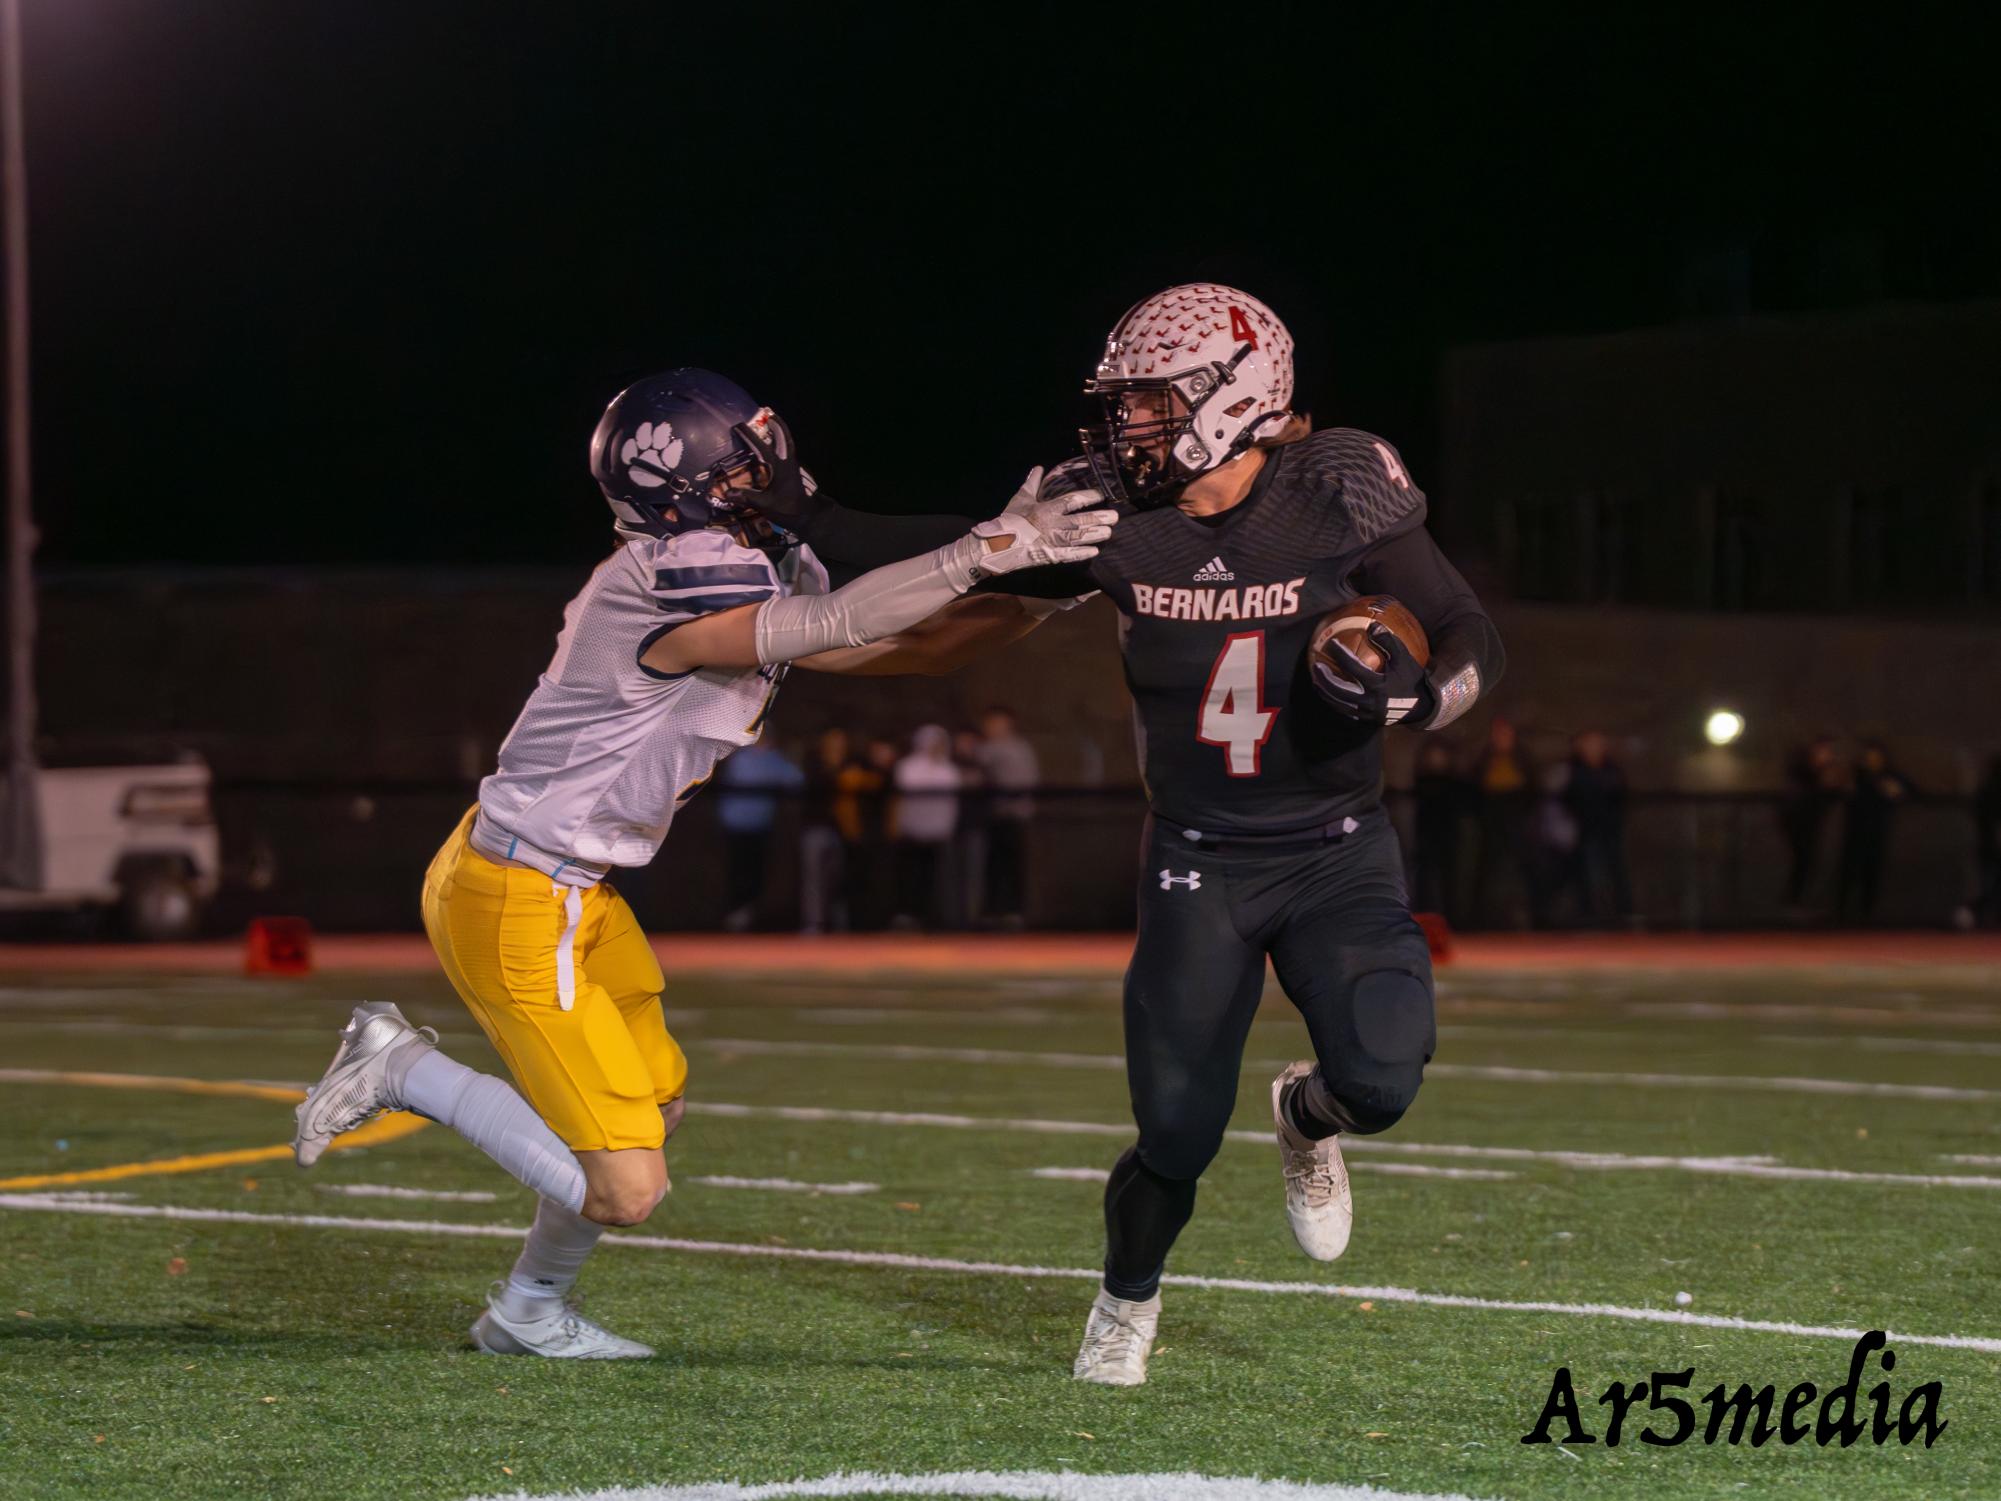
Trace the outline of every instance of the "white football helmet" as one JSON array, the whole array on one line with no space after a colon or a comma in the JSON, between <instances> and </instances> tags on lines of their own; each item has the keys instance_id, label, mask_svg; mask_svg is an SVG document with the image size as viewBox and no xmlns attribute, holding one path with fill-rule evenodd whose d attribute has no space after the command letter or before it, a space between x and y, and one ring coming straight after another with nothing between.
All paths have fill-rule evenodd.
<instances>
[{"instance_id":1,"label":"white football helmet","mask_svg":"<svg viewBox=\"0 0 2001 1501\"><path fill-rule=\"evenodd\" d=\"M1217 284L1193 283L1172 287L1133 306L1113 329L1087 393L1103 400L1105 420L1080 432L1098 486L1110 497L1145 504L1165 503L1188 481L1243 453L1258 437L1274 432L1290 418L1293 389L1293 338L1269 307L1239 290ZM1131 392L1166 392L1168 404L1131 402Z\"/></svg>"}]
</instances>

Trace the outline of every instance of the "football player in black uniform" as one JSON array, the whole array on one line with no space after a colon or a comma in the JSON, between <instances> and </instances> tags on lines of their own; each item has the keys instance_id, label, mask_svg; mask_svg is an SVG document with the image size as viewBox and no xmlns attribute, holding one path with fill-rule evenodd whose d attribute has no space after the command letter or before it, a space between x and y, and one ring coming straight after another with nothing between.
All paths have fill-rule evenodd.
<instances>
[{"instance_id":1,"label":"football player in black uniform","mask_svg":"<svg viewBox=\"0 0 2001 1501\"><path fill-rule=\"evenodd\" d=\"M1316 1058L1285 1068L1271 1086L1290 1223L1302 1250L1323 1261L1347 1246L1353 1209L1338 1136L1385 1131L1411 1106L1434 1045L1432 976L1426 942L1409 909L1397 842L1381 801L1381 732L1388 723L1433 730L1462 715L1501 675L1501 643L1478 600L1425 532L1426 501L1392 444L1353 428L1318 431L1292 409L1292 338L1264 304L1229 287L1180 285L1138 304L1115 327L1090 389L1104 402L1104 422L1084 432L1086 456L1045 477L1043 494L1092 485L1134 509L1095 560L1072 569L1026 570L1010 588L1069 594L1102 589L1117 607L1151 813L1140 882L1140 928L1124 994L1128 1073L1140 1138L1117 1162L1105 1191L1108 1260L1073 1374L1112 1385L1141 1383L1158 1320L1160 1279L1168 1250L1193 1209L1197 1180L1223 1141L1268 960L1307 1024ZM1306 650L1316 622L1346 599L1392 594L1418 618L1432 646L1428 670L1384 627L1370 634L1382 661L1373 670L1349 654L1343 675L1314 675Z\"/></svg>"},{"instance_id":2,"label":"football player in black uniform","mask_svg":"<svg viewBox=\"0 0 2001 1501\"><path fill-rule=\"evenodd\" d=\"M1424 531L1426 501L1392 444L1354 428L1319 431L1292 409L1292 337L1268 307L1231 287L1191 283L1140 302L1114 328L1090 389L1103 400L1105 421L1083 432L1085 453L1044 476L1042 496L1091 487L1118 501L1125 518L1089 564L1020 571L994 588L1054 600L1103 591L1121 611L1121 638L1150 810L1139 888L1139 935L1124 987L1127 1067L1139 1138L1113 1168L1104 1198L1109 1252L1073 1374L1105 1385L1142 1383L1158 1320L1160 1275L1234 1109L1243 1050L1270 962L1308 1027L1316 1058L1285 1068L1271 1086L1289 1221L1304 1252L1331 1261L1347 1247L1353 1208L1338 1136L1386 1131L1411 1106L1434 1046L1432 975L1426 942L1409 909L1397 841L1381 802L1381 732L1389 723L1434 730L1461 716L1501 674L1502 646L1478 599ZM1316 623L1337 605L1365 593L1396 596L1423 625L1432 651L1427 669L1384 627L1370 634L1382 660L1374 669L1349 655L1344 675L1312 673L1306 649ZM826 557L851 551L834 532L854 518L830 509L789 521Z\"/></svg>"}]
</instances>

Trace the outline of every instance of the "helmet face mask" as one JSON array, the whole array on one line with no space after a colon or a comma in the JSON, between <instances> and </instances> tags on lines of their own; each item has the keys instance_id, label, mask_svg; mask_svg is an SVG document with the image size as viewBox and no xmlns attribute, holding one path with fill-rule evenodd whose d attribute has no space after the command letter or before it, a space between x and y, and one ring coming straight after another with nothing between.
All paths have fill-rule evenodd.
<instances>
[{"instance_id":1,"label":"helmet face mask","mask_svg":"<svg viewBox=\"0 0 2001 1501\"><path fill-rule=\"evenodd\" d=\"M1190 480L1221 462L1199 430L1208 408L1234 381L1235 358L1229 365L1209 365L1169 377L1096 379L1087 384L1086 393L1100 397L1105 419L1082 430L1081 436L1095 475L1111 496L1143 507L1171 503Z\"/></svg>"},{"instance_id":2,"label":"helmet face mask","mask_svg":"<svg viewBox=\"0 0 2001 1501\"><path fill-rule=\"evenodd\" d=\"M1110 334L1095 374L1085 389L1102 403L1103 421L1080 429L1080 440L1096 483L1109 497L1145 508L1173 502L1189 482L1244 452L1260 433L1287 420L1292 391L1291 336L1265 305L1233 289L1212 284L1187 284L1156 295L1131 308Z\"/></svg>"}]
</instances>

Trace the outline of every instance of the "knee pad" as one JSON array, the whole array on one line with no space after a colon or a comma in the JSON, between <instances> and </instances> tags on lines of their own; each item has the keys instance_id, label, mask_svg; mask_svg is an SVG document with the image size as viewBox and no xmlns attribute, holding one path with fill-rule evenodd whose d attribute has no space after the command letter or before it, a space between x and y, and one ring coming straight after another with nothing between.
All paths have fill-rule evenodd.
<instances>
[{"instance_id":1,"label":"knee pad","mask_svg":"<svg viewBox=\"0 0 2001 1501\"><path fill-rule=\"evenodd\" d=\"M1352 1007L1355 1051L1332 1071L1325 1069L1329 1090L1353 1117L1355 1134L1373 1134L1392 1127L1411 1106L1421 1084L1423 1067L1435 1047L1433 996L1428 977L1405 970L1377 970L1361 976L1354 985Z\"/></svg>"},{"instance_id":2,"label":"knee pad","mask_svg":"<svg viewBox=\"0 0 2001 1501\"><path fill-rule=\"evenodd\" d=\"M1345 1134L1371 1135L1386 1131L1400 1120L1413 1101L1416 1092L1414 1087L1406 1093L1388 1091L1374 1086L1339 1086L1332 1091L1352 1122L1345 1130Z\"/></svg>"}]
</instances>

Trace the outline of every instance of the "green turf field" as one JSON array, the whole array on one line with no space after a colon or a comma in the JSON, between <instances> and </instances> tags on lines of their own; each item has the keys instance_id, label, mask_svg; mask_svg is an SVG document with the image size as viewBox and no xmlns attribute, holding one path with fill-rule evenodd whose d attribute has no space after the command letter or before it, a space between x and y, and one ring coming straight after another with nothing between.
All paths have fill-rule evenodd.
<instances>
[{"instance_id":1,"label":"green turf field","mask_svg":"<svg viewBox=\"0 0 2001 1501\"><path fill-rule=\"evenodd\" d=\"M1037 1170L1104 1170L1126 1143L1115 983L1097 980L673 979L667 1007L692 1059L691 1116L669 1151L676 1191L632 1243L604 1245L583 1279L594 1316L663 1350L658 1361L567 1366L473 1355L463 1335L531 1210L530 1197L454 1136L435 1126L298 1171L286 1160L0 1190L0 1496L437 1498L821 1477L846 1469L920 1476L979 1470L1277 1477L1304 1485L1490 1497L2001 1497L2001 1010L1990 971L1849 970L1787 975L1488 974L1452 969L1442 979L1439 1066L1399 1130L1352 1153L1357 1222L1351 1251L1333 1267L1302 1259L1287 1233L1265 1101L1270 1072L1303 1049L1303 1032L1275 991L1253 1035L1236 1122L1169 1271L1254 1286L1169 1286L1150 1385L1127 1392L1077 1386L1067 1376L1093 1283L1078 1276L1101 1256L1098 1183ZM13 976L0 990L0 1180L283 1144L291 1109L281 1100L49 1081L61 1071L283 1083L315 1078L354 999L394 999L478 1067L494 1060L439 980L409 975L278 981ZM1854 1341L1829 1330L1893 1330L1893 1406L1920 1382L1942 1383L1936 1446L1703 1445L1709 1388L1840 1382ZM1638 1441L1644 1403L1607 1448L1603 1388L1693 1366L1696 1440L1666 1449ZM1570 1367L1596 1445L1523 1446L1558 1366ZM785 1179L847 1192L726 1186L708 1178ZM1876 1082L1881 1092L1737 1080ZM1687 1291L1692 1322L1648 1321ZM349 1195L352 1186L481 1197ZM1799 1326L1785 1330L1716 1327L1731 1318ZM166 1207L242 1218L169 1218Z\"/></svg>"}]
</instances>

